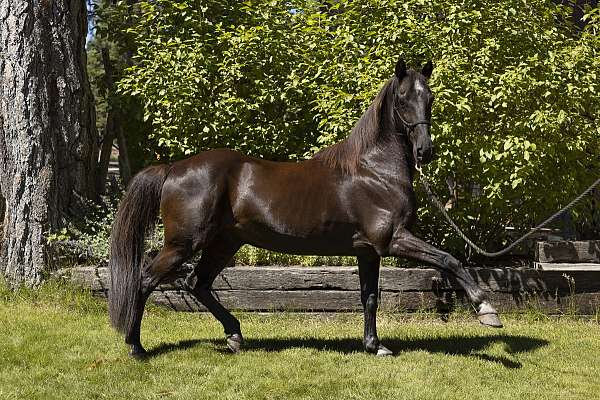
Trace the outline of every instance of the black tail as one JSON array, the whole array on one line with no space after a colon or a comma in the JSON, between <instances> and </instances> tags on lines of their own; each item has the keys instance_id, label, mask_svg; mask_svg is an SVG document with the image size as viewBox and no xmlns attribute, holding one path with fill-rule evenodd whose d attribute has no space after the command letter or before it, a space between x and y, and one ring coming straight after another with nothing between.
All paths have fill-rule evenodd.
<instances>
[{"instance_id":1,"label":"black tail","mask_svg":"<svg viewBox=\"0 0 600 400\"><path fill-rule=\"evenodd\" d=\"M125 334L130 332L137 315L136 306L140 296L142 263L144 258L144 243L146 235L154 226L159 213L162 187L169 169L167 165L149 166L137 174L132 180L121 202L111 233L111 245L109 263L111 278L109 297L109 313L112 325L118 331Z\"/></svg>"}]
</instances>

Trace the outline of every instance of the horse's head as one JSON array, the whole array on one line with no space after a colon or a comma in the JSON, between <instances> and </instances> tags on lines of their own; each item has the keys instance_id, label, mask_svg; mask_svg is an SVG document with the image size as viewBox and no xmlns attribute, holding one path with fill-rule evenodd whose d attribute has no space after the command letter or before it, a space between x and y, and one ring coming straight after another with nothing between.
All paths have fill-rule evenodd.
<instances>
[{"instance_id":1,"label":"horse's head","mask_svg":"<svg viewBox=\"0 0 600 400\"><path fill-rule=\"evenodd\" d=\"M434 97L427 83L433 69L431 61L426 64L420 72L408 69L401 58L397 63L395 69L395 75L398 81L394 95L394 118L397 131L407 135L408 139L412 145L413 156L417 166L429 163L433 159L434 147L430 136L431 116L431 110Z\"/></svg>"}]
</instances>

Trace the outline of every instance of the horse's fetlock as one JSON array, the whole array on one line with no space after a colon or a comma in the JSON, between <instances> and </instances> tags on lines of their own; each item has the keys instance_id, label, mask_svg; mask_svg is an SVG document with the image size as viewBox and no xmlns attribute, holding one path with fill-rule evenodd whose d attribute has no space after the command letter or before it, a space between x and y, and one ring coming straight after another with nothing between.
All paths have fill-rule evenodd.
<instances>
[{"instance_id":1,"label":"horse's fetlock","mask_svg":"<svg viewBox=\"0 0 600 400\"><path fill-rule=\"evenodd\" d=\"M148 297L156 285L153 281L152 277L151 277L147 275L142 275L142 277L140 287L140 291L142 298Z\"/></svg>"},{"instance_id":2,"label":"horse's fetlock","mask_svg":"<svg viewBox=\"0 0 600 400\"><path fill-rule=\"evenodd\" d=\"M368 336L363 339L363 344L366 351L372 353L376 353L379 347L379 340L377 336Z\"/></svg>"},{"instance_id":3,"label":"horse's fetlock","mask_svg":"<svg viewBox=\"0 0 600 400\"><path fill-rule=\"evenodd\" d=\"M377 296L375 293L371 293L366 299L365 304L365 308L368 310L376 310L377 308L378 303Z\"/></svg>"},{"instance_id":4,"label":"horse's fetlock","mask_svg":"<svg viewBox=\"0 0 600 400\"><path fill-rule=\"evenodd\" d=\"M192 291L196 288L197 282L198 280L196 275L192 272L184 279L182 281L182 285L184 289L191 292Z\"/></svg>"}]
</instances>

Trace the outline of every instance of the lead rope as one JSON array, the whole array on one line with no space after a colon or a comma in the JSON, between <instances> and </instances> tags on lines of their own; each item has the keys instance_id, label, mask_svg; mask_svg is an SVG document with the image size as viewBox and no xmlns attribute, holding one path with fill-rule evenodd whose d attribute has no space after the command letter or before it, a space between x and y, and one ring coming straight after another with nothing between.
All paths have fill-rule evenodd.
<instances>
[{"instance_id":1,"label":"lead rope","mask_svg":"<svg viewBox=\"0 0 600 400\"><path fill-rule=\"evenodd\" d=\"M433 192L425 175L419 166L415 167L419 173L421 182L429 198L435 205L461 238L472 248L478 253L487 257L497 257L505 254L536 232L554 220L566 211L571 209L578 203L596 187L600 184L600 178L593 183L583 192L573 200L566 206L554 214L532 229L527 233L505 248L496 252L488 252L482 249L469 239L453 221L438 198Z\"/></svg>"}]
</instances>

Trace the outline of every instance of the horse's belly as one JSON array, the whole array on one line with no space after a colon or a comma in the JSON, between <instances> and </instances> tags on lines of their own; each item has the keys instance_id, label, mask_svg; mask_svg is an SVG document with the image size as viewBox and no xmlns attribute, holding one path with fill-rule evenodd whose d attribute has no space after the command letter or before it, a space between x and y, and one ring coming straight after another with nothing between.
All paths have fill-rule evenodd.
<instances>
[{"instance_id":1,"label":"horse's belly","mask_svg":"<svg viewBox=\"0 0 600 400\"><path fill-rule=\"evenodd\" d=\"M277 230L259 223L246 223L242 224L237 224L234 229L236 235L244 242L254 246L270 250L284 253L304 255L320 255L335 256L354 255L354 243L355 227L350 224L337 224L318 231L305 233Z\"/></svg>"}]
</instances>

